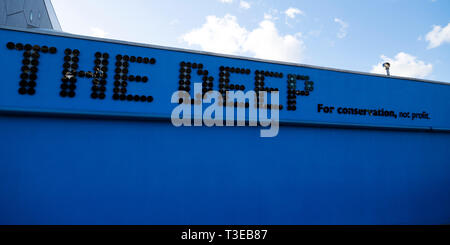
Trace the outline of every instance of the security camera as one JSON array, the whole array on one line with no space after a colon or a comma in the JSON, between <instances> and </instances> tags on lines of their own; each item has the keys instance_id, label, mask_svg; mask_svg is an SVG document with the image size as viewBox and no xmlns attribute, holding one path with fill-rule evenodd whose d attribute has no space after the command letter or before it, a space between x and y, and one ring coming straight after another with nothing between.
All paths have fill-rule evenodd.
<instances>
[{"instance_id":1,"label":"security camera","mask_svg":"<svg viewBox=\"0 0 450 245\"><path fill-rule=\"evenodd\" d=\"M390 63L387 62L383 64L383 66L386 70L387 74L387 76L390 76L390 70L389 72L390 68L390 65L391 67Z\"/></svg>"}]
</instances>

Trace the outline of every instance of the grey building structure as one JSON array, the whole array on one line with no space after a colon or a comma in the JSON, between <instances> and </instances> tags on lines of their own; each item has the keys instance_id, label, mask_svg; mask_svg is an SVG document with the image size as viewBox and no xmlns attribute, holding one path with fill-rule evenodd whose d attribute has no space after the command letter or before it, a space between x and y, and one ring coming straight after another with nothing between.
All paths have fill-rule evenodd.
<instances>
[{"instance_id":1,"label":"grey building structure","mask_svg":"<svg viewBox=\"0 0 450 245\"><path fill-rule=\"evenodd\" d=\"M48 29L58 31L62 31L61 27L51 2L50 0L0 0L0 25L15 27L25 28L29 28Z\"/></svg>"}]
</instances>

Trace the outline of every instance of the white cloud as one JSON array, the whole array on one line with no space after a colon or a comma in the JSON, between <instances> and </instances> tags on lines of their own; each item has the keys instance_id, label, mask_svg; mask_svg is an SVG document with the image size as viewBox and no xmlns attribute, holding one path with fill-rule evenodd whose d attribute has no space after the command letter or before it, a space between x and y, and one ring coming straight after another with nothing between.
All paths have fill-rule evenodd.
<instances>
[{"instance_id":1,"label":"white cloud","mask_svg":"<svg viewBox=\"0 0 450 245\"><path fill-rule=\"evenodd\" d=\"M409 54L401 52L396 55L394 59L389 58L383 55L380 57L383 61L372 67L371 73L386 74L385 70L382 66L384 62L389 62L391 65L390 71L391 75L409 77L419 78L423 78L427 76L432 73L433 67L431 63L427 64L423 61L419 60L415 57Z\"/></svg>"},{"instance_id":2,"label":"white cloud","mask_svg":"<svg viewBox=\"0 0 450 245\"><path fill-rule=\"evenodd\" d=\"M300 33L289 35L280 35L275 25L272 20L266 19L260 22L258 27L250 31L245 28L240 26L235 16L227 14L222 18L214 16L208 16L205 23L199 28L195 29L180 38L190 45L199 45L202 50L221 53L232 54L248 54L258 58L286 61L298 62L302 60L304 48L304 44Z\"/></svg>"},{"instance_id":3,"label":"white cloud","mask_svg":"<svg viewBox=\"0 0 450 245\"><path fill-rule=\"evenodd\" d=\"M247 9L249 9L251 7L250 3L242 0L240 2L240 8Z\"/></svg>"},{"instance_id":4,"label":"white cloud","mask_svg":"<svg viewBox=\"0 0 450 245\"><path fill-rule=\"evenodd\" d=\"M334 18L334 22L338 23L340 26L339 33L338 31L337 37L340 39L342 39L346 37L348 32L347 30L349 26L349 24L342 20L338 18Z\"/></svg>"},{"instance_id":5,"label":"white cloud","mask_svg":"<svg viewBox=\"0 0 450 245\"><path fill-rule=\"evenodd\" d=\"M257 58L285 61L299 62L303 59L304 43L301 39L301 32L294 35L289 35L281 36L273 22L269 20L264 20L258 25L260 26L249 33L246 41L244 44L243 49L253 54Z\"/></svg>"},{"instance_id":6,"label":"white cloud","mask_svg":"<svg viewBox=\"0 0 450 245\"><path fill-rule=\"evenodd\" d=\"M231 54L239 53L248 33L246 29L240 26L237 22L237 17L227 14L225 17L221 18L214 16L207 16L206 21L201 28L195 29L188 33L182 36L182 39L190 45L200 45L202 50L222 53Z\"/></svg>"},{"instance_id":7,"label":"white cloud","mask_svg":"<svg viewBox=\"0 0 450 245\"><path fill-rule=\"evenodd\" d=\"M220 2L225 3L231 3L234 1L232 0L219 0Z\"/></svg>"},{"instance_id":8,"label":"white cloud","mask_svg":"<svg viewBox=\"0 0 450 245\"><path fill-rule=\"evenodd\" d=\"M268 13L264 13L264 19L268 20L272 20L273 18L273 16L272 15Z\"/></svg>"},{"instance_id":9,"label":"white cloud","mask_svg":"<svg viewBox=\"0 0 450 245\"><path fill-rule=\"evenodd\" d=\"M270 20L274 20L274 21L279 19L278 17L279 13L279 10L275 9L270 9L269 12L265 13L264 14L264 19Z\"/></svg>"},{"instance_id":10,"label":"white cloud","mask_svg":"<svg viewBox=\"0 0 450 245\"><path fill-rule=\"evenodd\" d=\"M95 37L104 38L106 37L108 33L106 32L102 29L95 27L91 27L90 29L91 33L90 35Z\"/></svg>"},{"instance_id":11,"label":"white cloud","mask_svg":"<svg viewBox=\"0 0 450 245\"><path fill-rule=\"evenodd\" d=\"M289 8L285 11L286 16L293 19L297 15L301 15L305 14L301 10L296 8L291 7Z\"/></svg>"},{"instance_id":12,"label":"white cloud","mask_svg":"<svg viewBox=\"0 0 450 245\"><path fill-rule=\"evenodd\" d=\"M433 29L426 35L425 39L429 42L428 49L430 49L438 47L444 43L450 43L450 23L445 27L437 26L433 26Z\"/></svg>"}]
</instances>

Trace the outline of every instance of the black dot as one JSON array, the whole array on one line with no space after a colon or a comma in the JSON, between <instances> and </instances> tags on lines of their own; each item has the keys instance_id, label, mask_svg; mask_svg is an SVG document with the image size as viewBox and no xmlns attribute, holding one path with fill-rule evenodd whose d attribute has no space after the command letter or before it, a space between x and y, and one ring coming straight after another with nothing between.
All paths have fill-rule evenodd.
<instances>
[{"instance_id":1,"label":"black dot","mask_svg":"<svg viewBox=\"0 0 450 245\"><path fill-rule=\"evenodd\" d=\"M50 46L49 51L51 54L55 54L57 52L57 48L53 47L51 47Z\"/></svg>"},{"instance_id":2,"label":"black dot","mask_svg":"<svg viewBox=\"0 0 450 245\"><path fill-rule=\"evenodd\" d=\"M98 98L97 92L96 94L95 92L91 94L91 98L95 99Z\"/></svg>"},{"instance_id":3,"label":"black dot","mask_svg":"<svg viewBox=\"0 0 450 245\"><path fill-rule=\"evenodd\" d=\"M121 97L117 94L114 94L113 96L113 100L119 100L120 98Z\"/></svg>"},{"instance_id":4,"label":"black dot","mask_svg":"<svg viewBox=\"0 0 450 245\"><path fill-rule=\"evenodd\" d=\"M31 55L31 52L27 51L26 50L23 54L23 57L28 59Z\"/></svg>"},{"instance_id":5,"label":"black dot","mask_svg":"<svg viewBox=\"0 0 450 245\"><path fill-rule=\"evenodd\" d=\"M146 83L147 81L148 83L148 77L144 76L143 78L142 76L142 82Z\"/></svg>"},{"instance_id":6,"label":"black dot","mask_svg":"<svg viewBox=\"0 0 450 245\"><path fill-rule=\"evenodd\" d=\"M22 73L20 77L22 78L20 79L27 80L29 76L28 75L27 73Z\"/></svg>"},{"instance_id":7,"label":"black dot","mask_svg":"<svg viewBox=\"0 0 450 245\"><path fill-rule=\"evenodd\" d=\"M24 47L25 50L29 51L33 48L30 44L26 44Z\"/></svg>"},{"instance_id":8,"label":"black dot","mask_svg":"<svg viewBox=\"0 0 450 245\"><path fill-rule=\"evenodd\" d=\"M106 98L104 97L106 97L104 93L100 93L99 98L100 99L102 100Z\"/></svg>"},{"instance_id":9,"label":"black dot","mask_svg":"<svg viewBox=\"0 0 450 245\"><path fill-rule=\"evenodd\" d=\"M66 49L64 52L66 56L68 56L72 54L72 50L70 49Z\"/></svg>"},{"instance_id":10,"label":"black dot","mask_svg":"<svg viewBox=\"0 0 450 245\"><path fill-rule=\"evenodd\" d=\"M27 92L29 95L34 95L36 92L34 88L29 88Z\"/></svg>"},{"instance_id":11,"label":"black dot","mask_svg":"<svg viewBox=\"0 0 450 245\"><path fill-rule=\"evenodd\" d=\"M14 49L15 49L15 44L12 42L8 42L6 46L7 46L7 48L11 50Z\"/></svg>"},{"instance_id":12,"label":"black dot","mask_svg":"<svg viewBox=\"0 0 450 245\"><path fill-rule=\"evenodd\" d=\"M76 95L74 91L70 91L68 94L69 97L72 98L76 96L74 95Z\"/></svg>"},{"instance_id":13,"label":"black dot","mask_svg":"<svg viewBox=\"0 0 450 245\"><path fill-rule=\"evenodd\" d=\"M41 51L44 53L48 53L49 52L49 48L46 46L42 46Z\"/></svg>"},{"instance_id":14,"label":"black dot","mask_svg":"<svg viewBox=\"0 0 450 245\"><path fill-rule=\"evenodd\" d=\"M66 97L67 96L67 92L65 91L61 91L60 94L61 97Z\"/></svg>"},{"instance_id":15,"label":"black dot","mask_svg":"<svg viewBox=\"0 0 450 245\"><path fill-rule=\"evenodd\" d=\"M155 64L156 63L156 59L152 58L150 60L150 64Z\"/></svg>"},{"instance_id":16,"label":"black dot","mask_svg":"<svg viewBox=\"0 0 450 245\"><path fill-rule=\"evenodd\" d=\"M22 87L23 88L21 88L18 90L19 94L23 95L27 93L27 89Z\"/></svg>"},{"instance_id":17,"label":"black dot","mask_svg":"<svg viewBox=\"0 0 450 245\"><path fill-rule=\"evenodd\" d=\"M152 96L148 96L147 98L147 102L153 102L153 100L154 100Z\"/></svg>"},{"instance_id":18,"label":"black dot","mask_svg":"<svg viewBox=\"0 0 450 245\"><path fill-rule=\"evenodd\" d=\"M22 72L27 72L31 69L27 66L22 66L22 69L21 67Z\"/></svg>"},{"instance_id":19,"label":"black dot","mask_svg":"<svg viewBox=\"0 0 450 245\"><path fill-rule=\"evenodd\" d=\"M128 95L127 98L128 101L131 101L135 98L131 95Z\"/></svg>"},{"instance_id":20,"label":"black dot","mask_svg":"<svg viewBox=\"0 0 450 245\"><path fill-rule=\"evenodd\" d=\"M18 42L15 46L16 50L20 50L19 51L23 50L24 47L23 44L19 43Z\"/></svg>"},{"instance_id":21,"label":"black dot","mask_svg":"<svg viewBox=\"0 0 450 245\"><path fill-rule=\"evenodd\" d=\"M22 88L23 87L29 86L28 82L25 80L21 80L19 84Z\"/></svg>"}]
</instances>

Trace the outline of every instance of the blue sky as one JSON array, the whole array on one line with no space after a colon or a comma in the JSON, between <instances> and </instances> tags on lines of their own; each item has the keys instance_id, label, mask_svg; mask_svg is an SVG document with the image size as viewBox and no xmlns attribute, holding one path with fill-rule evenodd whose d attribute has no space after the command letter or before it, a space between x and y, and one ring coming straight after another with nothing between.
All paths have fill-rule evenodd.
<instances>
[{"instance_id":1,"label":"blue sky","mask_svg":"<svg viewBox=\"0 0 450 245\"><path fill-rule=\"evenodd\" d=\"M253 57L368 72L383 72L381 65L385 60L392 63L391 74L396 75L450 82L450 1L446 0L322 0L281 0L277 1L261 0L193 0L189 1L173 0L158 1L154 0L76 0L51 0L64 31L71 33L144 43Z\"/></svg>"}]
</instances>

